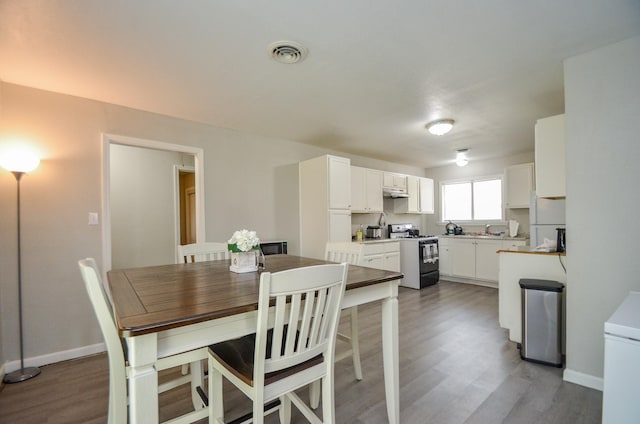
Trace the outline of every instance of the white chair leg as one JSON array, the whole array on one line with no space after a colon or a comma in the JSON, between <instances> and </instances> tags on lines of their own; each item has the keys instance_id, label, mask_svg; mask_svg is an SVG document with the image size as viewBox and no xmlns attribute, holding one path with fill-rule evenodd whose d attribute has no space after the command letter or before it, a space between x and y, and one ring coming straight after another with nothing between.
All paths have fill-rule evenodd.
<instances>
[{"instance_id":1,"label":"white chair leg","mask_svg":"<svg viewBox=\"0 0 640 424\"><path fill-rule=\"evenodd\" d=\"M350 325L351 331L351 345L353 361L355 375L357 380L363 380L360 356L359 342L358 315L358 310L357 305L351 308L351 321Z\"/></svg>"},{"instance_id":2,"label":"white chair leg","mask_svg":"<svg viewBox=\"0 0 640 424\"><path fill-rule=\"evenodd\" d=\"M291 420L291 401L289 397L285 395L280 397L280 403L279 416L281 424L289 424Z\"/></svg>"},{"instance_id":3,"label":"white chair leg","mask_svg":"<svg viewBox=\"0 0 640 424\"><path fill-rule=\"evenodd\" d=\"M328 423L330 424L335 423L335 415L334 392L334 384L333 379L331 375L327 375L322 378L322 399L323 423Z\"/></svg>"},{"instance_id":4,"label":"white chair leg","mask_svg":"<svg viewBox=\"0 0 640 424\"><path fill-rule=\"evenodd\" d=\"M222 374L214 369L211 358L208 362L208 382L209 412L209 424L216 424L224 422L223 384L223 379Z\"/></svg>"},{"instance_id":5,"label":"white chair leg","mask_svg":"<svg viewBox=\"0 0 640 424\"><path fill-rule=\"evenodd\" d=\"M257 394L253 400L253 424L264 424L264 399L261 394Z\"/></svg>"},{"instance_id":6,"label":"white chair leg","mask_svg":"<svg viewBox=\"0 0 640 424\"><path fill-rule=\"evenodd\" d=\"M321 389L320 384L321 384L321 380L316 380L309 385L309 392L310 404L311 408L315 409L319 406L320 398L320 393Z\"/></svg>"},{"instance_id":7,"label":"white chair leg","mask_svg":"<svg viewBox=\"0 0 640 424\"><path fill-rule=\"evenodd\" d=\"M203 376L204 376L202 365L202 361L196 361L188 364L191 372L191 386L192 402L195 410L201 410L204 406L202 400L197 390L197 386L198 387L204 388Z\"/></svg>"}]
</instances>

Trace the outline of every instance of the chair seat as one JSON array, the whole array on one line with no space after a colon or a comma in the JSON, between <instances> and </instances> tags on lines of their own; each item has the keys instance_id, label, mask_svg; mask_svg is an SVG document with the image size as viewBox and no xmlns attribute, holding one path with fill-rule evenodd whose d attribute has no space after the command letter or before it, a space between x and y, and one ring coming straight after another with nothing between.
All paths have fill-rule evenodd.
<instances>
[{"instance_id":1,"label":"chair seat","mask_svg":"<svg viewBox=\"0 0 640 424\"><path fill-rule=\"evenodd\" d=\"M253 386L254 364L255 354L256 334L254 333L240 338L211 345L209 349L213 356L226 368L239 378L246 384ZM322 363L322 355L318 355L313 358L295 366L270 373L265 374L265 386L306 369ZM273 330L268 330L267 337L266 359L270 359L273 334ZM283 337L283 341L286 340L286 331ZM284 341L282 350L284 351Z\"/></svg>"}]
</instances>

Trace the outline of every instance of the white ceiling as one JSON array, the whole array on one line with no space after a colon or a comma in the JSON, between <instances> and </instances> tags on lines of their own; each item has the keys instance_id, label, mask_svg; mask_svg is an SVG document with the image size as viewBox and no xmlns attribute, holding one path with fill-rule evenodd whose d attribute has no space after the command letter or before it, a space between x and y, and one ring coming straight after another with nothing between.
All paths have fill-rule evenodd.
<instances>
[{"instance_id":1,"label":"white ceiling","mask_svg":"<svg viewBox=\"0 0 640 424\"><path fill-rule=\"evenodd\" d=\"M183 0L0 0L0 77L3 81L88 98L227 128L323 146L344 152L422 167L452 164L457 148L469 148L469 159L489 159L533 150L533 127L536 119L564 112L562 59L640 34L640 0L458 0L353 0L303 1L299 0L209 1ZM267 45L278 40L295 40L310 49L306 60L294 66L275 63L267 54ZM452 133L439 137L428 134L424 124L439 117L457 120Z\"/></svg>"}]
</instances>

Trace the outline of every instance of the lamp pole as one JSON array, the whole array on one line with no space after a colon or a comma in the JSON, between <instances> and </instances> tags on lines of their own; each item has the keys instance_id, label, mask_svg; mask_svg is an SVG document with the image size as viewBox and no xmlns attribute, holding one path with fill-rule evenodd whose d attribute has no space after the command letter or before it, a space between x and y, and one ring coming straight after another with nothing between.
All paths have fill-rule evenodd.
<instances>
[{"instance_id":1,"label":"lamp pole","mask_svg":"<svg viewBox=\"0 0 640 424\"><path fill-rule=\"evenodd\" d=\"M17 383L27 380L40 374L40 369L36 367L24 367L23 337L22 298L21 240L21 223L20 200L20 181L25 172L19 171L11 171L15 176L17 183L17 245L18 267L18 295L19 317L19 329L20 351L20 369L12 372L5 375L4 382L7 383Z\"/></svg>"}]
</instances>

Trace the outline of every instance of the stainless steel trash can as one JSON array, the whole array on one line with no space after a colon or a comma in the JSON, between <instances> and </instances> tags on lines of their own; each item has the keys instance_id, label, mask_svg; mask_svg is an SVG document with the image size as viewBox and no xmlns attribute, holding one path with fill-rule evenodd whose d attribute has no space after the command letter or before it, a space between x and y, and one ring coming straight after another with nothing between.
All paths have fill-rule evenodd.
<instances>
[{"instance_id":1,"label":"stainless steel trash can","mask_svg":"<svg viewBox=\"0 0 640 424\"><path fill-rule=\"evenodd\" d=\"M556 281L533 279L520 279L522 306L522 342L520 348L520 354L522 359L530 361L559 367L563 367L562 348L562 300L564 285Z\"/></svg>"}]
</instances>

